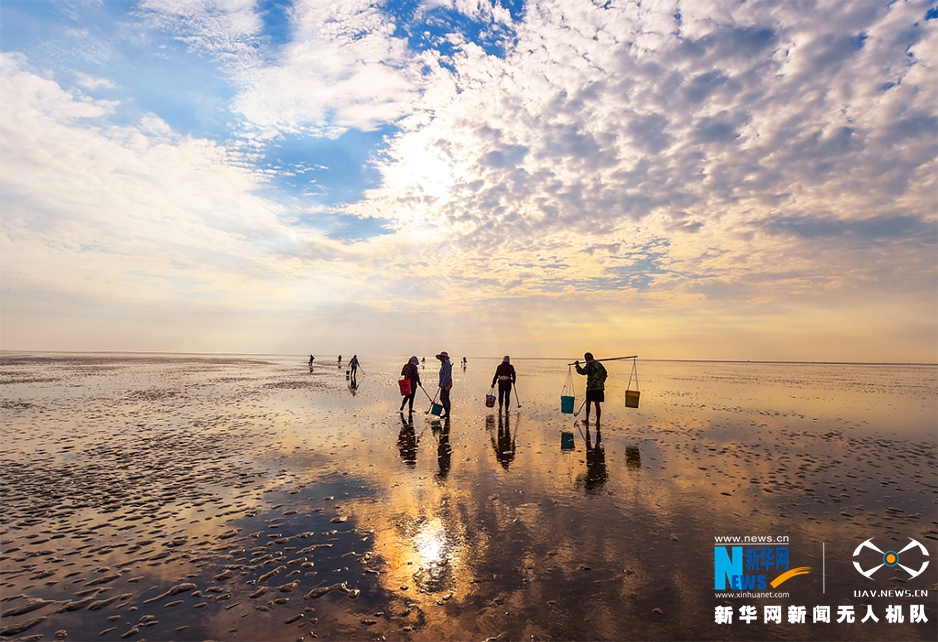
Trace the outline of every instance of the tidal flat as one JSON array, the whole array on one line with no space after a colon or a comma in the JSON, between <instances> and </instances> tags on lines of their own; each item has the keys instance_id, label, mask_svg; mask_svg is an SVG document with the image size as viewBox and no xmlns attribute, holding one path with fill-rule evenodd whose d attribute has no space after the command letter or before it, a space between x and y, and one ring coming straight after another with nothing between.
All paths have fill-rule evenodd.
<instances>
[{"instance_id":1,"label":"tidal flat","mask_svg":"<svg viewBox=\"0 0 938 642\"><path fill-rule=\"evenodd\" d=\"M470 358L465 368L455 363L452 418L442 424L427 412L430 400L419 390L412 418L400 413L397 380L406 358L363 360L354 384L334 359L283 356L6 353L0 357L2 444L0 451L0 601L3 639L34 640L704 640L933 640L937 638L938 456L938 368L931 366L638 361L640 408L623 404L631 362L610 362L601 429L559 409L568 366L561 360L513 359L519 381L508 414L483 404L499 359ZM420 373L428 394L434 394L438 362L428 354ZM787 569L802 569L777 586L761 586ZM741 590L734 590L726 568L743 570ZM574 374L577 409L583 401L585 379ZM815 621L822 606L830 607L830 622ZM715 616L729 606L731 622ZM883 563L892 551L902 563ZM753 606L756 618L740 618Z\"/></svg>"}]
</instances>

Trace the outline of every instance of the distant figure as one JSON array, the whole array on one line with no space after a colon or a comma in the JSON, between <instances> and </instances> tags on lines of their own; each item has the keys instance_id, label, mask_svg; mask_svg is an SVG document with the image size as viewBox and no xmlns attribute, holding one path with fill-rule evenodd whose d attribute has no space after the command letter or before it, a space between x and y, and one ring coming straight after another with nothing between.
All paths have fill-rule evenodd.
<instances>
[{"instance_id":1,"label":"distant figure","mask_svg":"<svg viewBox=\"0 0 938 642\"><path fill-rule=\"evenodd\" d=\"M356 373L359 366L359 361L357 355L353 355L352 359L350 360L349 364L351 368L351 375L354 379Z\"/></svg>"},{"instance_id":2,"label":"distant figure","mask_svg":"<svg viewBox=\"0 0 938 642\"><path fill-rule=\"evenodd\" d=\"M464 368L467 364L467 360L466 357L463 357L462 360L462 364Z\"/></svg>"},{"instance_id":3,"label":"distant figure","mask_svg":"<svg viewBox=\"0 0 938 642\"><path fill-rule=\"evenodd\" d=\"M309 366L312 366L314 361L314 356L312 355L310 355L309 360Z\"/></svg>"},{"instance_id":4,"label":"distant figure","mask_svg":"<svg viewBox=\"0 0 938 642\"><path fill-rule=\"evenodd\" d=\"M575 367L578 374L587 375L586 396L586 408L585 423L589 423L590 410L591 402L595 404L596 410L596 426L599 427L601 416L601 408L600 404L604 401L604 383L607 377L607 373L603 365L598 361L594 360L592 353L588 352L584 356L586 363L582 368L578 360L575 363Z\"/></svg>"},{"instance_id":5,"label":"distant figure","mask_svg":"<svg viewBox=\"0 0 938 642\"><path fill-rule=\"evenodd\" d=\"M440 401L445 413L439 418L442 420L449 418L451 405L450 398L450 391L453 385L452 372L452 365L447 352L443 351L435 357L441 361L439 376Z\"/></svg>"},{"instance_id":6,"label":"distant figure","mask_svg":"<svg viewBox=\"0 0 938 642\"><path fill-rule=\"evenodd\" d=\"M337 362L340 367L342 363L342 356L340 355L338 355L338 359Z\"/></svg>"},{"instance_id":7,"label":"distant figure","mask_svg":"<svg viewBox=\"0 0 938 642\"><path fill-rule=\"evenodd\" d=\"M498 400L500 413L504 402L507 406L506 413L510 407L510 403L512 386L516 380L516 373L514 368L510 363L510 356L505 356L502 362L497 368L492 381L492 388L498 383Z\"/></svg>"},{"instance_id":8,"label":"distant figure","mask_svg":"<svg viewBox=\"0 0 938 642\"><path fill-rule=\"evenodd\" d=\"M406 364L402 367L401 375L410 381L411 393L403 398L400 410L402 413L405 405L409 403L409 413L413 413L413 404L417 389L421 384L418 368L418 360L416 356L412 356Z\"/></svg>"},{"instance_id":9,"label":"distant figure","mask_svg":"<svg viewBox=\"0 0 938 642\"><path fill-rule=\"evenodd\" d=\"M421 363L425 363L425 357L423 357L421 361Z\"/></svg>"}]
</instances>

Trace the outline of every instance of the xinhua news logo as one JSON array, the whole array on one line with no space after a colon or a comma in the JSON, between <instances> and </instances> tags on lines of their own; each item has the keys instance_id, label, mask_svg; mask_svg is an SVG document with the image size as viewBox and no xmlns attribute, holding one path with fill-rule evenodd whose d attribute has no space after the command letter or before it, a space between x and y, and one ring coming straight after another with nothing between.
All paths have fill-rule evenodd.
<instances>
[{"instance_id":1,"label":"xinhua news logo","mask_svg":"<svg viewBox=\"0 0 938 642\"><path fill-rule=\"evenodd\" d=\"M853 565L860 574L869 579L874 579L874 574L884 568L891 569L900 569L909 575L908 579L914 578L922 574L929 565L929 553L925 546L916 540L909 538L909 544L900 550L888 549L884 551L873 543L873 537L859 544L853 552Z\"/></svg>"},{"instance_id":2,"label":"xinhua news logo","mask_svg":"<svg viewBox=\"0 0 938 642\"><path fill-rule=\"evenodd\" d=\"M774 589L793 577L811 573L811 566L792 567L787 537L759 537L732 538L745 541L758 539L760 542L747 545L714 545L714 589L718 591L763 591L770 587ZM720 538L724 540L731 538Z\"/></svg>"}]
</instances>

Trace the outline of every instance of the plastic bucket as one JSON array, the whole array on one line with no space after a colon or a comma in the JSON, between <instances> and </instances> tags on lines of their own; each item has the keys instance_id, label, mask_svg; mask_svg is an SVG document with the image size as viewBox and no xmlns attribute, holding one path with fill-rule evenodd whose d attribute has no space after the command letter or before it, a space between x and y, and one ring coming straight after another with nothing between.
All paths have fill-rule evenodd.
<instances>
[{"instance_id":1,"label":"plastic bucket","mask_svg":"<svg viewBox=\"0 0 938 642\"><path fill-rule=\"evenodd\" d=\"M436 416L440 416L441 415L443 410L443 406L442 405L437 403L433 403L431 407L431 414Z\"/></svg>"},{"instance_id":2,"label":"plastic bucket","mask_svg":"<svg viewBox=\"0 0 938 642\"><path fill-rule=\"evenodd\" d=\"M487 394L485 397L485 403L486 407L490 407L488 408L494 407L496 400L496 396L491 394Z\"/></svg>"},{"instance_id":3,"label":"plastic bucket","mask_svg":"<svg viewBox=\"0 0 938 642\"><path fill-rule=\"evenodd\" d=\"M563 396L562 394L561 398L561 412L565 414L573 414L574 410L575 397L571 396Z\"/></svg>"},{"instance_id":4,"label":"plastic bucket","mask_svg":"<svg viewBox=\"0 0 938 642\"><path fill-rule=\"evenodd\" d=\"M625 393L625 406L629 408L639 408L640 391L627 390Z\"/></svg>"},{"instance_id":5,"label":"plastic bucket","mask_svg":"<svg viewBox=\"0 0 938 642\"><path fill-rule=\"evenodd\" d=\"M400 392L402 396L408 396L412 393L411 383L411 379L404 378L399 381Z\"/></svg>"},{"instance_id":6,"label":"plastic bucket","mask_svg":"<svg viewBox=\"0 0 938 642\"><path fill-rule=\"evenodd\" d=\"M570 432L561 432L561 450L571 450L575 448L574 435Z\"/></svg>"}]
</instances>

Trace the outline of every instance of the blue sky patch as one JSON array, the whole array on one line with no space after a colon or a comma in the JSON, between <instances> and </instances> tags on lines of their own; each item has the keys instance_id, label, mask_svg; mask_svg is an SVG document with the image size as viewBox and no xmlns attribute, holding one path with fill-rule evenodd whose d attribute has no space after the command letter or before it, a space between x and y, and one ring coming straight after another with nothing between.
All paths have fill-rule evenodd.
<instances>
[{"instance_id":1,"label":"blue sky patch","mask_svg":"<svg viewBox=\"0 0 938 642\"><path fill-rule=\"evenodd\" d=\"M367 189L377 187L380 182L380 174L370 161L385 148L385 137L395 130L392 126L370 132L350 130L337 139L320 138L309 136L295 136L271 142L266 151L266 161L261 167L277 171L271 184L278 192L290 195L300 204L332 205L360 200Z\"/></svg>"},{"instance_id":2,"label":"blue sky patch","mask_svg":"<svg viewBox=\"0 0 938 642\"><path fill-rule=\"evenodd\" d=\"M261 34L268 39L269 45L278 46L290 42L291 28L290 13L293 3L288 0L258 0L256 11L263 23Z\"/></svg>"},{"instance_id":3,"label":"blue sky patch","mask_svg":"<svg viewBox=\"0 0 938 642\"><path fill-rule=\"evenodd\" d=\"M361 218L353 215L333 214L318 214L301 217L301 223L306 226L327 231L327 236L332 239L344 241L360 241L377 236L394 232L390 227L391 222L383 219Z\"/></svg>"},{"instance_id":4,"label":"blue sky patch","mask_svg":"<svg viewBox=\"0 0 938 642\"><path fill-rule=\"evenodd\" d=\"M227 137L234 118L228 107L235 93L228 80L214 63L188 51L185 44L160 32L132 30L125 28L131 6L121 3L83 4L79 7L59 3L4 1L2 15L2 51L25 53L32 69L52 69L56 81L65 89L79 92L87 97L118 102L115 112L108 121L116 125L134 125L145 115L155 114L178 133L217 140ZM105 84L89 84L88 79L103 80Z\"/></svg>"},{"instance_id":5,"label":"blue sky patch","mask_svg":"<svg viewBox=\"0 0 938 642\"><path fill-rule=\"evenodd\" d=\"M444 56L451 56L459 52L460 46L449 41L450 34L459 34L468 42L474 43L489 55L504 58L508 49L515 41L515 30L499 23L477 21L453 9L445 7L437 7L421 15L419 1L405 0L385 6L396 19L397 28L394 36L407 39L410 48L416 51L437 50ZM503 3L503 7L508 10L513 20L517 21L523 14L524 2L515 2Z\"/></svg>"}]
</instances>

